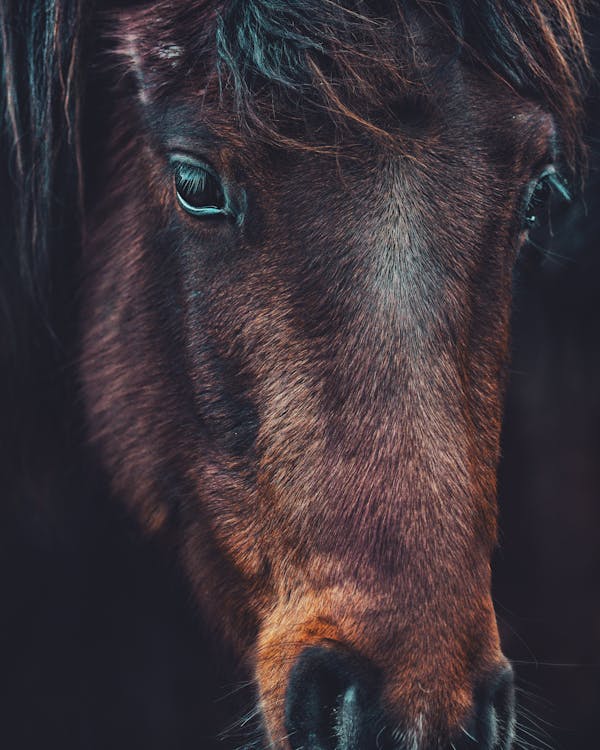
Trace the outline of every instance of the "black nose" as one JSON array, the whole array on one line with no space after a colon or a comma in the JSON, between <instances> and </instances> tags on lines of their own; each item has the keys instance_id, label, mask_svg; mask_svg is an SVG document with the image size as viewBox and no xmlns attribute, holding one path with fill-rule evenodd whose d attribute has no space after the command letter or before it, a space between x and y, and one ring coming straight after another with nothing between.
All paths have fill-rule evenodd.
<instances>
[{"instance_id":1,"label":"black nose","mask_svg":"<svg viewBox=\"0 0 600 750\"><path fill-rule=\"evenodd\" d=\"M358 750L375 747L375 738L378 722L378 692L376 676L372 668L353 655L338 649L315 646L303 651L291 671L287 692L285 709L286 729L293 750Z\"/></svg>"},{"instance_id":2,"label":"black nose","mask_svg":"<svg viewBox=\"0 0 600 750\"><path fill-rule=\"evenodd\" d=\"M407 734L397 729L390 734L388 730L394 723L387 720L380 707L380 682L374 668L353 654L339 648L315 646L304 650L291 670L286 697L285 712L286 729L292 750L406 750L401 738ZM419 750L430 750L434 747L449 750L510 750L514 731L514 680L511 668L503 668L499 672L482 681L475 691L472 714L448 739L423 737Z\"/></svg>"},{"instance_id":3,"label":"black nose","mask_svg":"<svg viewBox=\"0 0 600 750\"><path fill-rule=\"evenodd\" d=\"M507 750L511 748L514 736L515 714L515 700L514 677L512 669L504 667L499 671L480 683L475 692L474 708L471 718L460 730L452 744L457 750Z\"/></svg>"}]
</instances>

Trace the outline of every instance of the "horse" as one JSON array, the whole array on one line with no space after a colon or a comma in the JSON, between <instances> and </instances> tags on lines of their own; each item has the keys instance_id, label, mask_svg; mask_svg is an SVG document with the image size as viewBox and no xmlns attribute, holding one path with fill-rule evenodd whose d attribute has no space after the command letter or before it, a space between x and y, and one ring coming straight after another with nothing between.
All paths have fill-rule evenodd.
<instances>
[{"instance_id":1,"label":"horse","mask_svg":"<svg viewBox=\"0 0 600 750\"><path fill-rule=\"evenodd\" d=\"M3 67L2 284L3 470L7 494L16 494L31 473L39 477L34 491L52 494L79 457L98 466L110 495L126 506L147 535L166 542L183 570L216 649L230 648L256 690L255 728L244 747L317 750L511 748L515 732L514 674L501 649L491 591L490 560L497 541L496 475L508 359L512 269L552 196L567 197L585 162L580 123L587 61L577 0L484 0L215 0L88 3L80 0L0 4Z\"/></svg>"}]
</instances>

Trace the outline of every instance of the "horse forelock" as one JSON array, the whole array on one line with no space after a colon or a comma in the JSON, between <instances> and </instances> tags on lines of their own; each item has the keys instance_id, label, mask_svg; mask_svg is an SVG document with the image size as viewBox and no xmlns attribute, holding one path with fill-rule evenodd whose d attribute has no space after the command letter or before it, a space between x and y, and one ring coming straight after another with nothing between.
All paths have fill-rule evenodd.
<instances>
[{"instance_id":1,"label":"horse forelock","mask_svg":"<svg viewBox=\"0 0 600 750\"><path fill-rule=\"evenodd\" d=\"M137 11L128 11L119 18L118 47L139 75L141 98L160 98L193 79L202 94L231 95L243 126L283 146L291 143L281 123L283 112L300 121L311 111L329 116L338 128L352 123L384 139L391 134L378 116L389 106L424 94L435 97L438 68L459 56L469 65L487 70L506 85L537 100L556 117L565 163L575 171L582 161L581 106L587 62L579 19L579 0L534 0L526 4L510 0L486 0L478 4L459 0L401 2L397 0L345 0L341 3L312 0L218 0L203 0L196 4L158 2ZM415 12L429 26L424 35L416 33L413 19Z\"/></svg>"}]
</instances>

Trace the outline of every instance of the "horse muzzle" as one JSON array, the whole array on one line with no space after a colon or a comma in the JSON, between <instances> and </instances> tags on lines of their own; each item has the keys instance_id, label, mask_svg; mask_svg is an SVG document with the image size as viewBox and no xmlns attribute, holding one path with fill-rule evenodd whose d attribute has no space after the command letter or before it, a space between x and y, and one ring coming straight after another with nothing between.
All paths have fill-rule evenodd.
<instances>
[{"instance_id":1,"label":"horse muzzle","mask_svg":"<svg viewBox=\"0 0 600 750\"><path fill-rule=\"evenodd\" d=\"M476 750L507 750L511 747L514 723L514 681L512 669L504 663L492 674L481 681L473 692L471 709L457 726L448 727L444 717L436 716L436 705L431 706L429 715L407 716L397 715L384 705L378 672L366 661L344 648L327 644L308 647L301 652L290 671L285 700L285 728L291 750L435 750Z\"/></svg>"}]
</instances>

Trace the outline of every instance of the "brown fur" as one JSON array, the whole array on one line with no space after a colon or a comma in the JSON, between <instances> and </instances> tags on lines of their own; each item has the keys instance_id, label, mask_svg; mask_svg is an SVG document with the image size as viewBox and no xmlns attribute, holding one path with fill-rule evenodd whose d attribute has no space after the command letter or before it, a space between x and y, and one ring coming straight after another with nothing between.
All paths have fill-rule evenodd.
<instances>
[{"instance_id":1,"label":"brown fur","mask_svg":"<svg viewBox=\"0 0 600 750\"><path fill-rule=\"evenodd\" d=\"M496 541L496 478L508 336L512 264L523 238L519 219L525 187L554 156L557 126L569 161L575 161L577 95L569 55L581 41L572 3L555 2L560 28L571 28L566 42L547 28L538 50L522 49L537 67L554 58L566 96L561 103L542 101L548 77L542 68L538 100L503 80L472 49L467 60L450 54L456 39L444 20L434 19L426 2L401 18L416 43L404 66L395 68L406 81L425 65L432 75L419 75L418 118L400 114L392 126L372 100L368 117L356 116L359 97L376 96L365 88L355 101L334 98L335 119L315 134L316 113L300 126L275 95L257 99L250 120L266 122L266 131L231 113L250 90L219 89L205 59L193 65L184 52L192 36L208 46L210 35L187 8L167 22L165 4L122 17L118 44L136 81L138 100L126 87L117 107L103 204L91 213L85 263L88 276L82 370L91 429L118 491L151 531L170 528L201 607L255 672L268 738L278 746L284 734L282 707L290 666L307 645L333 642L358 653L381 670L386 711L424 743L448 741L468 718L477 684L503 663L490 593L490 557ZM187 216L175 203L166 152L181 149L202 155L247 203L244 225L204 223ZM263 113L267 100L283 108L267 123ZM198 18L207 23L207 5L199 3ZM445 50L427 43L445 38ZM322 147L335 144L335 159ZM546 7L532 2L534 15Z\"/></svg>"}]
</instances>

